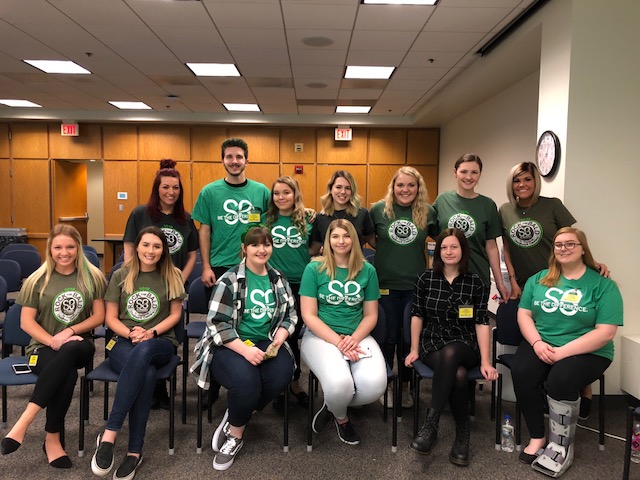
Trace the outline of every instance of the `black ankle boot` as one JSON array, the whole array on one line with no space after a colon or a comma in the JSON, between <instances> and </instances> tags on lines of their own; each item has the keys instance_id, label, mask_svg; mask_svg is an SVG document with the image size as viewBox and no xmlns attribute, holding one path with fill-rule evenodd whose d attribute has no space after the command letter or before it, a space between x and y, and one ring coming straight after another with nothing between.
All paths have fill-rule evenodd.
<instances>
[{"instance_id":1,"label":"black ankle boot","mask_svg":"<svg viewBox=\"0 0 640 480\"><path fill-rule=\"evenodd\" d=\"M470 430L469 420L466 416L462 419L456 420L456 437L449 456L450 461L456 465L465 466L469 465L469 452Z\"/></svg>"},{"instance_id":2,"label":"black ankle boot","mask_svg":"<svg viewBox=\"0 0 640 480\"><path fill-rule=\"evenodd\" d=\"M433 409L429 409L424 423L411 443L410 448L422 454L429 454L436 443L440 416L440 412L437 412Z\"/></svg>"}]
</instances>

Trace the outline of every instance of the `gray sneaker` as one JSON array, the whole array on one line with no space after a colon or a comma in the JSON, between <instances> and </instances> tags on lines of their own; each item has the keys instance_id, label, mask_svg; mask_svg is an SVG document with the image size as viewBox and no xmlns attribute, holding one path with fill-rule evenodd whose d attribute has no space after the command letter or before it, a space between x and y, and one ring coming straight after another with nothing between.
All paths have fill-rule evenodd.
<instances>
[{"instance_id":1,"label":"gray sneaker","mask_svg":"<svg viewBox=\"0 0 640 480\"><path fill-rule=\"evenodd\" d=\"M212 438L212 450L218 453L226 441L229 434L230 429L230 425L228 421L229 412L228 409L224 413L223 417Z\"/></svg>"},{"instance_id":2,"label":"gray sneaker","mask_svg":"<svg viewBox=\"0 0 640 480\"><path fill-rule=\"evenodd\" d=\"M215 470L222 471L226 470L233 464L235 457L243 446L243 440L235 437L229 434L230 435L226 435L226 440L214 458L213 463L213 467Z\"/></svg>"},{"instance_id":3,"label":"gray sneaker","mask_svg":"<svg viewBox=\"0 0 640 480\"><path fill-rule=\"evenodd\" d=\"M322 407L315 415L312 422L312 428L315 433L319 433L323 430L333 417L333 415L328 410L326 403L324 403Z\"/></svg>"}]
</instances>

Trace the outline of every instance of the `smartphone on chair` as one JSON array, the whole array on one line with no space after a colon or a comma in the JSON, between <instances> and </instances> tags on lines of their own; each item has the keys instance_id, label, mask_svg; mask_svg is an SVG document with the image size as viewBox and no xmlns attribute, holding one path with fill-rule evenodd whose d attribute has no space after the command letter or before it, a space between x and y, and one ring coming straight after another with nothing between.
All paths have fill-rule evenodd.
<instances>
[{"instance_id":1,"label":"smartphone on chair","mask_svg":"<svg viewBox=\"0 0 640 480\"><path fill-rule=\"evenodd\" d=\"M13 370L16 375L25 374L31 373L32 371L28 364L16 364L12 365Z\"/></svg>"}]
</instances>

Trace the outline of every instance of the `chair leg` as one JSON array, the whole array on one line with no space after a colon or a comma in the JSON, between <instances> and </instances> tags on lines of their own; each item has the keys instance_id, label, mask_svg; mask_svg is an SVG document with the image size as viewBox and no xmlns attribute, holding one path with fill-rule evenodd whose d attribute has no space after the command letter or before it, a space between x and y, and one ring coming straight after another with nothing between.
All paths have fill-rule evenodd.
<instances>
[{"instance_id":1,"label":"chair leg","mask_svg":"<svg viewBox=\"0 0 640 480\"><path fill-rule=\"evenodd\" d=\"M78 457L84 457L84 440L85 418L87 414L86 410L87 408L87 403L84 398L88 396L86 391L87 389L87 381L85 376L80 379L80 394L79 405L80 409L79 418L79 434L78 453Z\"/></svg>"},{"instance_id":2,"label":"chair leg","mask_svg":"<svg viewBox=\"0 0 640 480\"><path fill-rule=\"evenodd\" d=\"M108 419L109 409L108 405L109 393L109 382L104 382L104 392L103 413L103 418L106 422Z\"/></svg>"},{"instance_id":3,"label":"chair leg","mask_svg":"<svg viewBox=\"0 0 640 480\"><path fill-rule=\"evenodd\" d=\"M7 410L7 388L4 384L2 387L2 428L6 428L7 426L7 419L8 415Z\"/></svg>"},{"instance_id":4,"label":"chair leg","mask_svg":"<svg viewBox=\"0 0 640 480\"><path fill-rule=\"evenodd\" d=\"M502 376L499 372L497 382L497 391L495 419L495 449L500 451L501 447L501 425L500 425L502 414L502 380Z\"/></svg>"},{"instance_id":5,"label":"chair leg","mask_svg":"<svg viewBox=\"0 0 640 480\"><path fill-rule=\"evenodd\" d=\"M470 401L469 410L469 415L472 420L475 418L475 408L476 382L477 381L473 380L468 382L469 394Z\"/></svg>"},{"instance_id":6,"label":"chair leg","mask_svg":"<svg viewBox=\"0 0 640 480\"><path fill-rule=\"evenodd\" d=\"M496 391L497 389L496 380L491 381L491 393L490 414L490 420L495 420L496 415L495 411L496 407ZM495 364L493 368L496 368Z\"/></svg>"},{"instance_id":7,"label":"chair leg","mask_svg":"<svg viewBox=\"0 0 640 480\"><path fill-rule=\"evenodd\" d=\"M175 369L171 378L170 377L169 408L169 455L173 455L175 451L174 445L175 443L175 398L177 378L176 377L176 372Z\"/></svg>"},{"instance_id":8,"label":"chair leg","mask_svg":"<svg viewBox=\"0 0 640 480\"><path fill-rule=\"evenodd\" d=\"M202 410L203 396L203 389L198 386L197 389L197 413L196 411L197 419L197 426L196 453L201 455L202 451L202 418L203 414Z\"/></svg>"},{"instance_id":9,"label":"chair leg","mask_svg":"<svg viewBox=\"0 0 640 480\"><path fill-rule=\"evenodd\" d=\"M397 437L398 423L397 410L402 407L399 407L399 392L398 394L399 386L398 375L394 374L392 378L393 391L392 392L393 396L392 421L392 440L391 447L392 453L396 453L398 448L397 445ZM385 406L385 416L387 409L385 404Z\"/></svg>"},{"instance_id":10,"label":"chair leg","mask_svg":"<svg viewBox=\"0 0 640 480\"><path fill-rule=\"evenodd\" d=\"M604 375L601 375L599 383L600 384L599 395L600 393L599 404L599 450L602 451L605 449L605 379Z\"/></svg>"},{"instance_id":11,"label":"chair leg","mask_svg":"<svg viewBox=\"0 0 640 480\"><path fill-rule=\"evenodd\" d=\"M633 432L634 408L629 406L627 411L626 426L624 455L623 480L628 480L629 476L631 456L631 447Z\"/></svg>"},{"instance_id":12,"label":"chair leg","mask_svg":"<svg viewBox=\"0 0 640 480\"><path fill-rule=\"evenodd\" d=\"M310 370L309 374L308 389L309 402L308 403L307 435L307 451L311 452L313 448L312 441L312 424L314 412L314 397L313 393L314 383L314 375Z\"/></svg>"},{"instance_id":13,"label":"chair leg","mask_svg":"<svg viewBox=\"0 0 640 480\"><path fill-rule=\"evenodd\" d=\"M418 430L419 414L419 398L420 380L420 376L414 371L414 411L413 438L417 435Z\"/></svg>"},{"instance_id":14,"label":"chair leg","mask_svg":"<svg viewBox=\"0 0 640 480\"><path fill-rule=\"evenodd\" d=\"M289 387L287 386L284 390L284 410L283 433L283 452L289 452Z\"/></svg>"},{"instance_id":15,"label":"chair leg","mask_svg":"<svg viewBox=\"0 0 640 480\"><path fill-rule=\"evenodd\" d=\"M186 424L187 410L186 404L187 388L188 363L188 342L185 334L185 338L183 342L183 354L182 361L183 365L182 372L182 403L181 410L182 424Z\"/></svg>"},{"instance_id":16,"label":"chair leg","mask_svg":"<svg viewBox=\"0 0 640 480\"><path fill-rule=\"evenodd\" d=\"M521 440L521 417L520 404L516 401L516 419L515 424L516 446L516 451L522 451Z\"/></svg>"}]
</instances>

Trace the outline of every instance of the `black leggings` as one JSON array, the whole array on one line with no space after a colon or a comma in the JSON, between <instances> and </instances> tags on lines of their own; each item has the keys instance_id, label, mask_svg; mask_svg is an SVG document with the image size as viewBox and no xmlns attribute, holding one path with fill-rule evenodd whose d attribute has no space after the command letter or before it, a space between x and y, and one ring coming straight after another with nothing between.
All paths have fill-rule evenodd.
<instances>
[{"instance_id":1,"label":"black leggings","mask_svg":"<svg viewBox=\"0 0 640 480\"><path fill-rule=\"evenodd\" d=\"M49 433L56 433L62 430L65 417L71 402L78 376L77 369L83 368L92 361L95 349L93 344L90 340L86 339L82 341L71 341L63 344L59 350L55 351L49 347L40 347L37 352L38 356L37 364L32 368L38 377L30 402L34 403L46 410L46 418L45 431Z\"/></svg>"},{"instance_id":2,"label":"black leggings","mask_svg":"<svg viewBox=\"0 0 640 480\"><path fill-rule=\"evenodd\" d=\"M301 362L299 342L301 328L304 324L301 313L300 306L300 296L299 294L300 284L289 283L295 299L295 307L298 317L298 322L296 325L294 333L289 336L286 340L286 342L290 347L295 359L296 367L294 372L293 379L295 381L299 380L301 373Z\"/></svg>"},{"instance_id":3,"label":"black leggings","mask_svg":"<svg viewBox=\"0 0 640 480\"><path fill-rule=\"evenodd\" d=\"M568 357L550 365L540 360L531 346L527 341L523 341L518 348L513 363L511 370L516 397L526 422L531 438L541 439L545 436L544 406L545 402L544 386L547 394L556 401L574 401L578 399L581 389L597 380L609 366L611 361L604 357L592 354L585 354Z\"/></svg>"},{"instance_id":4,"label":"black leggings","mask_svg":"<svg viewBox=\"0 0 640 480\"><path fill-rule=\"evenodd\" d=\"M475 351L463 342L456 341L446 345L441 349L427 354L423 362L434 371L432 386L432 397L431 406L435 411L440 412L444 409L448 400L450 404L452 413L457 420L465 418L468 412L469 392L468 372L479 364L478 356Z\"/></svg>"}]
</instances>

